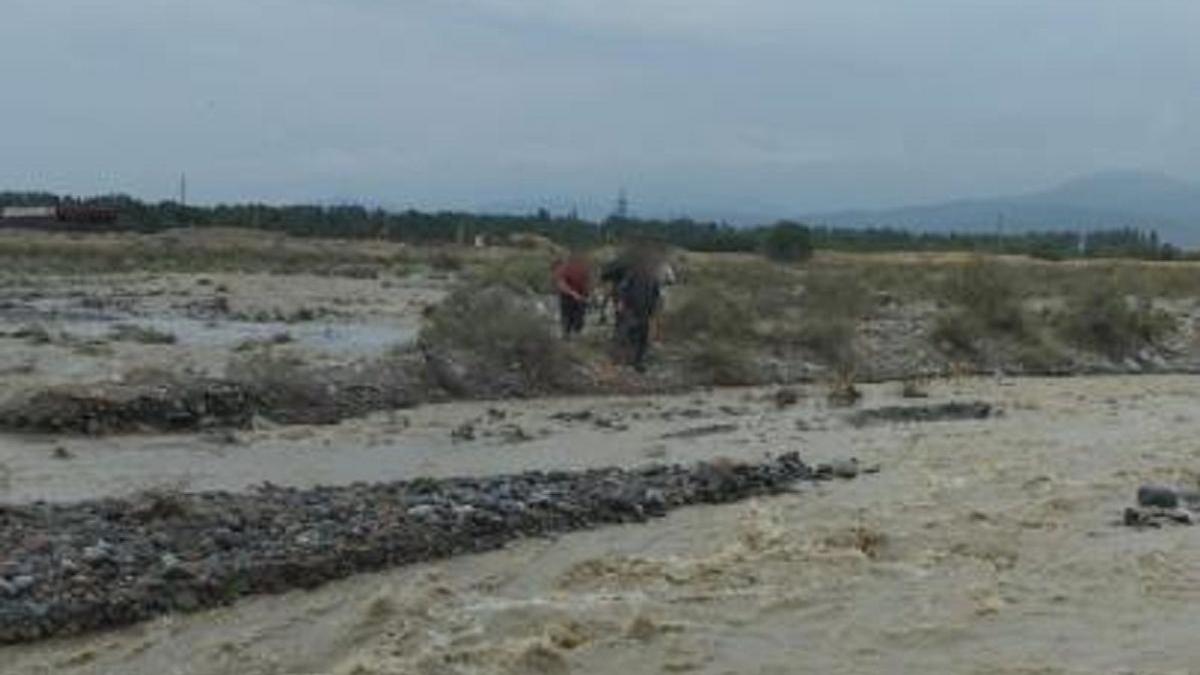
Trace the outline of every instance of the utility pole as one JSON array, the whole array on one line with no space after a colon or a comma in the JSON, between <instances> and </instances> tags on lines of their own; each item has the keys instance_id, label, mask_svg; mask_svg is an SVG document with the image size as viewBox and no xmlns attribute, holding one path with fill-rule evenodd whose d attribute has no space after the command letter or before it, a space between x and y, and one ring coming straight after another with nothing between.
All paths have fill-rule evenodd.
<instances>
[{"instance_id":1,"label":"utility pole","mask_svg":"<svg viewBox=\"0 0 1200 675\"><path fill-rule=\"evenodd\" d=\"M187 200L187 190L186 173L181 172L179 180L179 202L181 206L186 206Z\"/></svg>"}]
</instances>

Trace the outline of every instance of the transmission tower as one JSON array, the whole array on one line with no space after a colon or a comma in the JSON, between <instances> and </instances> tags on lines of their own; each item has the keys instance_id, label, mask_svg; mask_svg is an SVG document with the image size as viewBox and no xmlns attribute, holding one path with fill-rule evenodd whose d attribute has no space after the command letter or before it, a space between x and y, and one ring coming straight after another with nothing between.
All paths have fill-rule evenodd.
<instances>
[{"instance_id":1,"label":"transmission tower","mask_svg":"<svg viewBox=\"0 0 1200 675\"><path fill-rule=\"evenodd\" d=\"M616 208L613 215L619 219L627 219L629 215L629 200L625 188L622 186L619 190L616 204Z\"/></svg>"}]
</instances>

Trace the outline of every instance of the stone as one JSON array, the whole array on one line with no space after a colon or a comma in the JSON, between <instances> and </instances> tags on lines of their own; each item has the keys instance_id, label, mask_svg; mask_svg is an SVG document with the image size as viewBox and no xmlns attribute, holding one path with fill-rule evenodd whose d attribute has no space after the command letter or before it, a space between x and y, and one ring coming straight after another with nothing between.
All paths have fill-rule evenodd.
<instances>
[{"instance_id":1,"label":"stone","mask_svg":"<svg viewBox=\"0 0 1200 675\"><path fill-rule=\"evenodd\" d=\"M599 525L640 521L690 503L718 503L787 491L794 482L818 477L794 452L756 464L719 460L705 464L543 471L487 477L432 479L300 489L265 484L247 493L207 492L187 494L187 506L164 518L133 518L144 497L72 503L4 506L19 528L0 528L0 550L12 552L0 565L0 643L19 642L139 622L169 611L187 611L225 604L242 595L312 587L358 572L499 548L521 537L547 537ZM36 605L6 600L11 597L37 599Z\"/></svg>"},{"instance_id":2,"label":"stone","mask_svg":"<svg viewBox=\"0 0 1200 675\"><path fill-rule=\"evenodd\" d=\"M1173 488L1155 485L1143 485L1138 489L1137 496L1138 504L1145 507L1153 507L1171 509L1179 507L1179 495Z\"/></svg>"},{"instance_id":3,"label":"stone","mask_svg":"<svg viewBox=\"0 0 1200 675\"><path fill-rule=\"evenodd\" d=\"M774 401L778 409L782 409L797 404L800 398L800 394L795 388L785 387L776 391L774 395Z\"/></svg>"},{"instance_id":4,"label":"stone","mask_svg":"<svg viewBox=\"0 0 1200 675\"><path fill-rule=\"evenodd\" d=\"M419 504L408 509L407 513L410 517L423 520L431 518L436 512L436 507L430 504Z\"/></svg>"},{"instance_id":5,"label":"stone","mask_svg":"<svg viewBox=\"0 0 1200 675\"><path fill-rule=\"evenodd\" d=\"M831 473L836 477L846 479L851 479L857 477L860 472L858 461L854 458L846 460L835 460L830 463Z\"/></svg>"},{"instance_id":6,"label":"stone","mask_svg":"<svg viewBox=\"0 0 1200 675\"><path fill-rule=\"evenodd\" d=\"M81 554L81 558L86 562L92 564L106 561L111 559L111 554L109 546L101 539L97 545L85 547Z\"/></svg>"}]
</instances>

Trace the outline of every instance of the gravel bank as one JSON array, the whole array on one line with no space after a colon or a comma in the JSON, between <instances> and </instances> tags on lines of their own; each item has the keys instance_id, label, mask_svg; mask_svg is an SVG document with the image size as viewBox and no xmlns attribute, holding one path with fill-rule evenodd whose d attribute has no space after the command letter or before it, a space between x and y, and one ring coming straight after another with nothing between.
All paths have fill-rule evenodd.
<instances>
[{"instance_id":1,"label":"gravel bank","mask_svg":"<svg viewBox=\"0 0 1200 675\"><path fill-rule=\"evenodd\" d=\"M0 643L14 643L128 624L171 611L189 611L231 603L240 596L312 587L362 571L499 548L510 540L589 528L608 523L642 522L684 505L727 502L786 490L797 480L821 480L834 474L829 467L809 467L793 452L756 464L718 462L641 468L538 472L483 478L420 479L402 482L296 489L265 485L250 493L147 493L134 498L0 507Z\"/></svg>"}]
</instances>

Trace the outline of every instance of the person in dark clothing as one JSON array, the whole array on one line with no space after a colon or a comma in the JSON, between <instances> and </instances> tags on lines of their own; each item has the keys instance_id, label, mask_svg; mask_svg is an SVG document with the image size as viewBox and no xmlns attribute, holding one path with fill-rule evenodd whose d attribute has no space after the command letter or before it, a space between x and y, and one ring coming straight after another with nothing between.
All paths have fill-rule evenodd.
<instances>
[{"instance_id":1,"label":"person in dark clothing","mask_svg":"<svg viewBox=\"0 0 1200 675\"><path fill-rule=\"evenodd\" d=\"M567 260L557 263L553 269L553 280L559 295L562 332L564 339L583 331L591 287L591 274L590 263L583 253L574 253Z\"/></svg>"},{"instance_id":2,"label":"person in dark clothing","mask_svg":"<svg viewBox=\"0 0 1200 675\"><path fill-rule=\"evenodd\" d=\"M617 334L622 346L630 353L632 366L639 372L645 372L645 362L651 331L651 322L659 307L661 295L660 281L652 266L643 264L631 268L625 275L617 287Z\"/></svg>"},{"instance_id":3,"label":"person in dark clothing","mask_svg":"<svg viewBox=\"0 0 1200 675\"><path fill-rule=\"evenodd\" d=\"M608 314L608 309L611 305L614 309L618 305L617 292L618 288L632 266L630 260L624 256L620 256L606 263L601 269L599 280L606 288L599 300L598 313L598 321L601 325L607 322Z\"/></svg>"}]
</instances>

